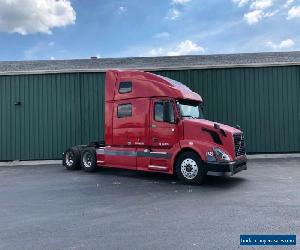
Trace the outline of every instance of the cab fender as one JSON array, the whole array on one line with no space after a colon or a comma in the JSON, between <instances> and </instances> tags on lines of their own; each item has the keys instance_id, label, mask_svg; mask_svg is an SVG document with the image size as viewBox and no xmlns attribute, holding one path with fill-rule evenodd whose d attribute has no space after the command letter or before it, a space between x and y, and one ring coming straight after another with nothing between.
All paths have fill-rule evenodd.
<instances>
[{"instance_id":1,"label":"cab fender","mask_svg":"<svg viewBox=\"0 0 300 250\"><path fill-rule=\"evenodd\" d=\"M211 143L197 141L193 140L183 140L180 142L180 146L174 153L172 159L172 165L174 166L176 163L178 157L181 153L186 151L189 150L193 151L198 154L200 158L203 162L207 162L207 152L212 152L214 145L210 144Z\"/></svg>"}]
</instances>

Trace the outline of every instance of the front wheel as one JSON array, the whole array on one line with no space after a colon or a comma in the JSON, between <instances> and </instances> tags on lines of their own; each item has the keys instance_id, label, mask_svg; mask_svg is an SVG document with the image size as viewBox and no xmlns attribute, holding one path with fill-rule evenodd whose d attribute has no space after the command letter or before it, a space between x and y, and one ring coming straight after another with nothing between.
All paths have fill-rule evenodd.
<instances>
[{"instance_id":1,"label":"front wheel","mask_svg":"<svg viewBox=\"0 0 300 250\"><path fill-rule=\"evenodd\" d=\"M84 171L89 172L95 172L97 168L97 164L96 153L95 148L89 147L85 149L84 149L82 153L81 160L81 166Z\"/></svg>"},{"instance_id":2,"label":"front wheel","mask_svg":"<svg viewBox=\"0 0 300 250\"><path fill-rule=\"evenodd\" d=\"M183 152L178 158L175 167L176 173L178 177L183 183L193 185L198 185L203 183L206 175L206 171L205 170L204 165L199 156L195 153L191 151L186 151L188 152Z\"/></svg>"}]
</instances>

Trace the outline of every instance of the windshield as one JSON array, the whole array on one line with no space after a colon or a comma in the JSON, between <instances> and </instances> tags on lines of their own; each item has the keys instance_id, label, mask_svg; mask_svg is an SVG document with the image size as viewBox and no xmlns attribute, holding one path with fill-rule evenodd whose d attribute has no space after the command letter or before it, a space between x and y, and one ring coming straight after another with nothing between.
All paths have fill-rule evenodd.
<instances>
[{"instance_id":1,"label":"windshield","mask_svg":"<svg viewBox=\"0 0 300 250\"><path fill-rule=\"evenodd\" d=\"M182 118L195 119L204 119L203 111L202 110L201 103L196 101L184 100L180 100L176 102L181 116Z\"/></svg>"}]
</instances>

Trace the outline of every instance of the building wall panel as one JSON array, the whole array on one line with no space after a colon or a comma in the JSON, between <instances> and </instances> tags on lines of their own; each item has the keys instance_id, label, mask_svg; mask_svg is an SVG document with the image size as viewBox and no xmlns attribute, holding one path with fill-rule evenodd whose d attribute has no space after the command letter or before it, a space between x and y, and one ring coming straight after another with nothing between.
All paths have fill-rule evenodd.
<instances>
[{"instance_id":1,"label":"building wall panel","mask_svg":"<svg viewBox=\"0 0 300 250\"><path fill-rule=\"evenodd\" d=\"M300 107L300 80L299 76L300 66L290 66L288 67L272 67L250 68L214 69L192 70L183 75L181 72L167 71L161 71L157 73L186 83L190 88L197 92L203 97L205 104L205 114L208 119L228 124L233 126L237 124L241 126L246 135L248 152L253 153L267 153L300 152L300 135L299 131Z\"/></svg>"},{"instance_id":2,"label":"building wall panel","mask_svg":"<svg viewBox=\"0 0 300 250\"><path fill-rule=\"evenodd\" d=\"M61 157L61 153L68 147L79 144L86 144L91 141L103 140L104 130L104 73L62 73L60 74L52 74L0 76L0 160L10 160L57 159ZM300 152L300 132L299 128L300 116L300 66L287 66L281 67L215 69L167 70L154 72L174 79L183 82L203 97L205 105L204 109L206 117L211 120L231 125L239 124L245 132L247 143L248 153L267 153ZM13 105L18 101L22 102L20 106Z\"/></svg>"},{"instance_id":3,"label":"building wall panel","mask_svg":"<svg viewBox=\"0 0 300 250\"><path fill-rule=\"evenodd\" d=\"M1 138L0 153L0 160L11 160L56 159L60 158L63 151L68 147L80 144L86 144L91 141L103 140L104 106L104 73L71 73L69 74L23 75L13 76L0 76L0 114L1 118L0 125L0 134ZM18 101L22 102L20 106L13 105Z\"/></svg>"}]
</instances>

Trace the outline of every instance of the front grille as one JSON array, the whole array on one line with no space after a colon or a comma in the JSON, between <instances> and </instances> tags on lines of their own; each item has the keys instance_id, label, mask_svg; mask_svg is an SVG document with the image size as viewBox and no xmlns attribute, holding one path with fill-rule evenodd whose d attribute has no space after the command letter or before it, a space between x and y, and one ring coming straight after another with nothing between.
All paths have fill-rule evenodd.
<instances>
[{"instance_id":1,"label":"front grille","mask_svg":"<svg viewBox=\"0 0 300 250\"><path fill-rule=\"evenodd\" d=\"M233 135L234 140L235 154L236 157L241 156L246 154L245 143L244 139L244 135L240 133L236 134Z\"/></svg>"}]
</instances>

